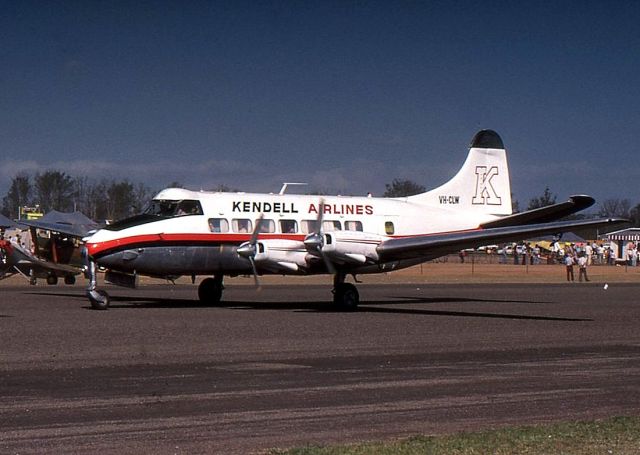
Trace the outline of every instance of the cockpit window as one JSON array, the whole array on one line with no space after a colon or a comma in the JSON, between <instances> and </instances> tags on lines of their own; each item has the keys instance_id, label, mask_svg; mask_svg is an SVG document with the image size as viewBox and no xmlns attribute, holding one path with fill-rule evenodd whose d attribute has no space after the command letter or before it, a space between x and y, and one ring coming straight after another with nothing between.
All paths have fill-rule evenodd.
<instances>
[{"instance_id":1,"label":"cockpit window","mask_svg":"<svg viewBox=\"0 0 640 455\"><path fill-rule=\"evenodd\" d=\"M109 225L105 226L106 230L116 231L156 221L162 219L192 215L202 215L203 211L200 202L196 200L152 200L143 212L143 213L132 217L121 220Z\"/></svg>"},{"instance_id":2,"label":"cockpit window","mask_svg":"<svg viewBox=\"0 0 640 455\"><path fill-rule=\"evenodd\" d=\"M162 217L173 217L191 215L202 215L203 213L202 208L199 201L195 200L181 200L177 201L173 200L153 200L149 205L144 212L144 214Z\"/></svg>"}]
</instances>

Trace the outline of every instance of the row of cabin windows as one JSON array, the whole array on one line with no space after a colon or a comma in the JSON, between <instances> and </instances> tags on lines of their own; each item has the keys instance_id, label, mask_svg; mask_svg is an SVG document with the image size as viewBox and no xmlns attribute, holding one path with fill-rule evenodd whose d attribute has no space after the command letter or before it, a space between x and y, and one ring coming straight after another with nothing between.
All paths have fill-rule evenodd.
<instances>
[{"instance_id":1,"label":"row of cabin windows","mask_svg":"<svg viewBox=\"0 0 640 455\"><path fill-rule=\"evenodd\" d=\"M229 232L240 233L252 233L254 228L254 223L251 219L232 219L230 225L226 218L209 218L209 225L210 231L216 233L225 233ZM282 219L277 222L279 226L279 232L284 233L302 233L307 234L315 231L316 220L302 220L299 224L296 220L286 219ZM260 222L260 233L276 233L276 222L272 219L262 219ZM325 220L322 225L323 231L333 231L342 230L342 225L340 221L329 220ZM344 229L348 231L363 231L363 226L361 221L345 221L344 225ZM258 224L258 219L254 221Z\"/></svg>"}]
</instances>

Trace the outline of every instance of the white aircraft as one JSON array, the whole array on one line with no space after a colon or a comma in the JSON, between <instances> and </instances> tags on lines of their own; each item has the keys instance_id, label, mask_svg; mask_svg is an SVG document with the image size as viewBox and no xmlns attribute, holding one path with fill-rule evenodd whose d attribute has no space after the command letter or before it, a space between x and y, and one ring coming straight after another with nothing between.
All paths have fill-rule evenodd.
<instances>
[{"instance_id":1,"label":"white aircraft","mask_svg":"<svg viewBox=\"0 0 640 455\"><path fill-rule=\"evenodd\" d=\"M490 130L482 130L473 138L467 158L459 172L449 181L436 189L410 197L388 198L270 194L196 192L173 188L163 190L153 199L144 213L105 227L86 239L89 285L87 294L94 309L107 309L110 299L106 292L97 288L96 271L98 265L107 269L105 281L135 288L138 275L161 277L190 276L209 275L199 284L198 295L203 303L216 304L222 299L223 277L252 273L257 281L259 274L334 274L334 303L342 310L356 310L360 297L355 286L344 281L347 275L387 272L411 266L453 252L492 243L522 240L527 237L561 233L579 228L611 227L626 221L614 219L554 221L593 205L594 199L588 196L573 196L567 202L512 215L510 182L505 148L498 134Z\"/></svg>"}]
</instances>

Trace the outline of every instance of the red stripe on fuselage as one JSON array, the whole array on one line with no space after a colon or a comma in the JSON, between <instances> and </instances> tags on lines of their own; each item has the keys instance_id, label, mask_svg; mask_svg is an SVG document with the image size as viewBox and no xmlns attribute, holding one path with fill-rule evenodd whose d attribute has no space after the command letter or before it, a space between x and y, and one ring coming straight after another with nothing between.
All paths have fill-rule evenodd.
<instances>
[{"instance_id":1,"label":"red stripe on fuselage","mask_svg":"<svg viewBox=\"0 0 640 455\"><path fill-rule=\"evenodd\" d=\"M120 250L139 247L162 246L168 246L174 244L183 244L195 246L210 245L217 245L222 243L229 244L238 245L251 240L251 234L198 234L188 233L178 234L149 234L126 237L102 242L90 243L87 244L89 255L93 257L98 256L102 256ZM259 235L259 240L273 239L292 240L303 241L306 235L276 234L272 234L264 233Z\"/></svg>"},{"instance_id":2,"label":"red stripe on fuselage","mask_svg":"<svg viewBox=\"0 0 640 455\"><path fill-rule=\"evenodd\" d=\"M178 244L194 246L226 244L238 245L251 240L251 234L215 233L196 234L192 233L178 233L174 234L150 234L126 237L107 241L87 244L89 255L93 257L102 256L121 250L140 247L161 246L169 246L173 244ZM274 239L303 241L308 234L280 234L260 233L259 240ZM424 234L388 236L391 238L410 238L414 237L465 233L484 230L480 228L474 228L465 230ZM341 241L348 241L376 244L381 243L376 241L364 241L360 239L349 240L345 239Z\"/></svg>"}]
</instances>

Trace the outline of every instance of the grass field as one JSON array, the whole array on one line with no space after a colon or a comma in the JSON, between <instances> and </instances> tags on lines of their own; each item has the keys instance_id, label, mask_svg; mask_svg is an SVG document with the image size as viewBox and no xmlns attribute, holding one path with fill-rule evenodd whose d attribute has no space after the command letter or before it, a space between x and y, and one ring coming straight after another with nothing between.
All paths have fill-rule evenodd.
<instances>
[{"instance_id":1,"label":"grass field","mask_svg":"<svg viewBox=\"0 0 640 455\"><path fill-rule=\"evenodd\" d=\"M549 455L553 454L582 455L640 455L640 417L618 417L593 422L579 422L532 426L514 427L478 432L436 436L421 436L387 442L375 442L340 446L306 447L283 450L274 449L268 452L271 455L423 455Z\"/></svg>"}]
</instances>

